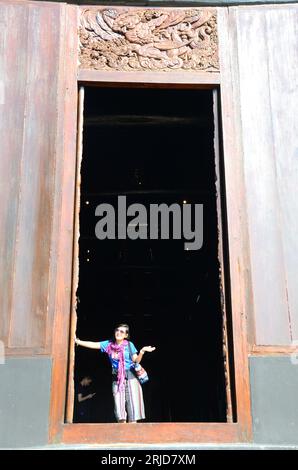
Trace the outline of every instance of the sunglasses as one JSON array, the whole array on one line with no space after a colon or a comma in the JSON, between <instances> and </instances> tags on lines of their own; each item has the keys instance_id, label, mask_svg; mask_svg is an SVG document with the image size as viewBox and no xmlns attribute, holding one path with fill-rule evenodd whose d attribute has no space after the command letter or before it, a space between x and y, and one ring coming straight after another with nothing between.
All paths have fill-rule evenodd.
<instances>
[{"instance_id":1,"label":"sunglasses","mask_svg":"<svg viewBox=\"0 0 298 470\"><path fill-rule=\"evenodd\" d=\"M124 334L127 332L125 330L118 328L116 328L115 332L119 332Z\"/></svg>"}]
</instances>

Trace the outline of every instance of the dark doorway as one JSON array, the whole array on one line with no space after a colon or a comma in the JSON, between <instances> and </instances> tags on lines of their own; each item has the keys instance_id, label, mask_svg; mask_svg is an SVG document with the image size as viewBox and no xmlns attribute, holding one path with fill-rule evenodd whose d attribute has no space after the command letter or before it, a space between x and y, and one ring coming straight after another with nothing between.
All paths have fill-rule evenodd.
<instances>
[{"instance_id":1,"label":"dark doorway","mask_svg":"<svg viewBox=\"0 0 298 470\"><path fill-rule=\"evenodd\" d=\"M119 322L129 323L131 330L131 338L138 350L144 345L153 345L157 348L154 353L145 355L143 363L151 379L143 388L147 422L226 422L226 398L222 344L222 311L220 299L220 286L218 252L218 222L215 185L216 179L214 147L214 123L212 90L107 88L85 87L80 219L78 304L77 311L77 336L81 339L93 341L105 340L112 337L114 326ZM151 203L201 203L204 207L204 243L199 251L185 251L184 240L98 240L95 236L95 207L101 203L109 203L117 207L117 195L127 195L127 204L142 203L147 207ZM114 422L109 359L99 351L77 348L75 358L75 383L81 376L89 375L93 378L96 395L92 403L91 422ZM75 405L74 422L80 421Z\"/></svg>"}]
</instances>

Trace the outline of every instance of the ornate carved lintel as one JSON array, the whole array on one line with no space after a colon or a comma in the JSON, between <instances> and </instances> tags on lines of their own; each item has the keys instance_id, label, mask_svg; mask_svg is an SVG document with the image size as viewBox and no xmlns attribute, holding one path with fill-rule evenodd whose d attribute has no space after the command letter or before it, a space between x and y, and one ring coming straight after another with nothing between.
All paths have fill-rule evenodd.
<instances>
[{"instance_id":1,"label":"ornate carved lintel","mask_svg":"<svg viewBox=\"0 0 298 470\"><path fill-rule=\"evenodd\" d=\"M82 9L80 25L80 68L85 69L116 71L169 71L173 70L188 71L202 71L215 72L219 71L218 58L217 23L216 9L210 8L192 8L188 9L119 7L112 8L100 7Z\"/></svg>"}]
</instances>

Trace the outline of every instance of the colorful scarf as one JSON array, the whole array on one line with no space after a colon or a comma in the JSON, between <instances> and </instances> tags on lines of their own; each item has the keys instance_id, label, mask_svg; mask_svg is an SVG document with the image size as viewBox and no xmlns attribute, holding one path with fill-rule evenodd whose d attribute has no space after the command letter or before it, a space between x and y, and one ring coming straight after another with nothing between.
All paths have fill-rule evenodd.
<instances>
[{"instance_id":1,"label":"colorful scarf","mask_svg":"<svg viewBox=\"0 0 298 470\"><path fill-rule=\"evenodd\" d=\"M123 340L122 344L118 344L114 342L110 342L107 347L106 351L108 355L112 358L115 358L115 353L118 353L118 357L119 361L118 366L118 372L117 379L118 391L123 389L125 382L125 368L124 349L127 344L128 346L128 342L127 340Z\"/></svg>"}]
</instances>

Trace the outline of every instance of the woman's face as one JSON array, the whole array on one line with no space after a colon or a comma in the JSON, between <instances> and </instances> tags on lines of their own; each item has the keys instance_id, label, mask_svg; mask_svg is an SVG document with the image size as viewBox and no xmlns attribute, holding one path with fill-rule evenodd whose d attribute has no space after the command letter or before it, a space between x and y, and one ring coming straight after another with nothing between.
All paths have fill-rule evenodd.
<instances>
[{"instance_id":1,"label":"woman's face","mask_svg":"<svg viewBox=\"0 0 298 470\"><path fill-rule=\"evenodd\" d=\"M119 327L115 329L115 339L118 340L122 340L126 339L128 335L125 327Z\"/></svg>"}]
</instances>

